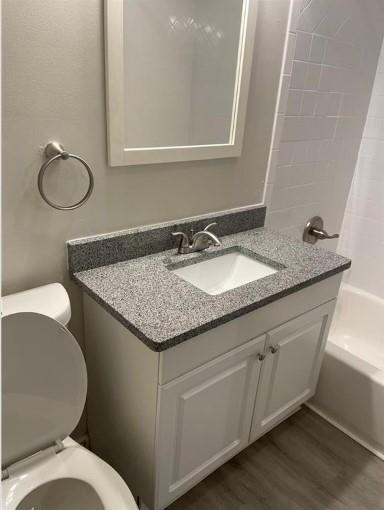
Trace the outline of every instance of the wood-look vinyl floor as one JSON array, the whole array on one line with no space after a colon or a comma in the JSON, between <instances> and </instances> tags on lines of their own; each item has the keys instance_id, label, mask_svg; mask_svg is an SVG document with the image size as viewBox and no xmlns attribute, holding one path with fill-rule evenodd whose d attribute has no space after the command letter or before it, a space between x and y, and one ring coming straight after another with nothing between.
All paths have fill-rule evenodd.
<instances>
[{"instance_id":1,"label":"wood-look vinyl floor","mask_svg":"<svg viewBox=\"0 0 384 510\"><path fill-rule=\"evenodd\" d=\"M384 510L384 463L353 440L308 409L304 408L250 446L216 471L169 507L168 510Z\"/></svg>"}]
</instances>

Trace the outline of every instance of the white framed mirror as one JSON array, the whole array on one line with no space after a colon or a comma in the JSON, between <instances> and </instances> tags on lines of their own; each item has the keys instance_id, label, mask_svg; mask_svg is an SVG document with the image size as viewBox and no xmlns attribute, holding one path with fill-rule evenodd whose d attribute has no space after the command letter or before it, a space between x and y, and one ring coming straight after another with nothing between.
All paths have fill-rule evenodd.
<instances>
[{"instance_id":1,"label":"white framed mirror","mask_svg":"<svg viewBox=\"0 0 384 510\"><path fill-rule=\"evenodd\" d=\"M257 0L105 0L105 23L108 143L109 165L119 166L232 157L241 155L256 25Z\"/></svg>"}]
</instances>

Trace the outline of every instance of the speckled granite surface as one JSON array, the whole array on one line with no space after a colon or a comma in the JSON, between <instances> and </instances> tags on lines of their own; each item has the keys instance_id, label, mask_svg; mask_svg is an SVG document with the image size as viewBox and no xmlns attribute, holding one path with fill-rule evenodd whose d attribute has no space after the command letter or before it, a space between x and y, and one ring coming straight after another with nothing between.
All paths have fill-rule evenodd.
<instances>
[{"instance_id":1,"label":"speckled granite surface","mask_svg":"<svg viewBox=\"0 0 384 510\"><path fill-rule=\"evenodd\" d=\"M131 260L76 273L71 276L81 287L150 348L155 351L162 351L226 322L333 275L350 267L350 260L333 253L290 238L275 232L263 229L256 229L222 237L222 247L211 248L205 253L182 255L176 255L174 249ZM176 263L194 262L216 255L221 251L232 247L241 247L254 253L258 259L272 261L276 267L286 267L271 275L218 295L209 295L183 280L169 270Z\"/></svg>"},{"instance_id":2,"label":"speckled granite surface","mask_svg":"<svg viewBox=\"0 0 384 510\"><path fill-rule=\"evenodd\" d=\"M67 241L69 267L71 272L76 272L148 255L171 249L176 246L177 242L170 234L179 230L187 233L192 229L196 232L203 229L211 222L218 222L213 230L218 236L224 236L264 226L266 207L254 206L240 208L217 213L211 213L169 222L134 228L127 230Z\"/></svg>"}]
</instances>

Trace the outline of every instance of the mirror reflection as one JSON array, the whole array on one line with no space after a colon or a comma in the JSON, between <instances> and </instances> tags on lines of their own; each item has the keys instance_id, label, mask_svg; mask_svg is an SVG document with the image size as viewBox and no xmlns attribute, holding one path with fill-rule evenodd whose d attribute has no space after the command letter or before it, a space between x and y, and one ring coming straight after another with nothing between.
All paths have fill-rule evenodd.
<instances>
[{"instance_id":1,"label":"mirror reflection","mask_svg":"<svg viewBox=\"0 0 384 510\"><path fill-rule=\"evenodd\" d=\"M223 144L230 143L236 119L239 50L242 32L243 0L124 0L123 10L124 40L124 131L126 148L175 147Z\"/></svg>"}]
</instances>

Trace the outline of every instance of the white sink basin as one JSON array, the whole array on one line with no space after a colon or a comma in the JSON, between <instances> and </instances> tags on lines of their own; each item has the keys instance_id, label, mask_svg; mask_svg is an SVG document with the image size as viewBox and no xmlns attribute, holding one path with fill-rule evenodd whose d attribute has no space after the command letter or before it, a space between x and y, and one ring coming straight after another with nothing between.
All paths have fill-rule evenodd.
<instances>
[{"instance_id":1,"label":"white sink basin","mask_svg":"<svg viewBox=\"0 0 384 510\"><path fill-rule=\"evenodd\" d=\"M268 265L238 251L226 253L207 260L179 268L175 269L171 269L172 272L193 285L211 295L216 295L238 287L250 282L260 279L277 272L278 270Z\"/></svg>"}]
</instances>

